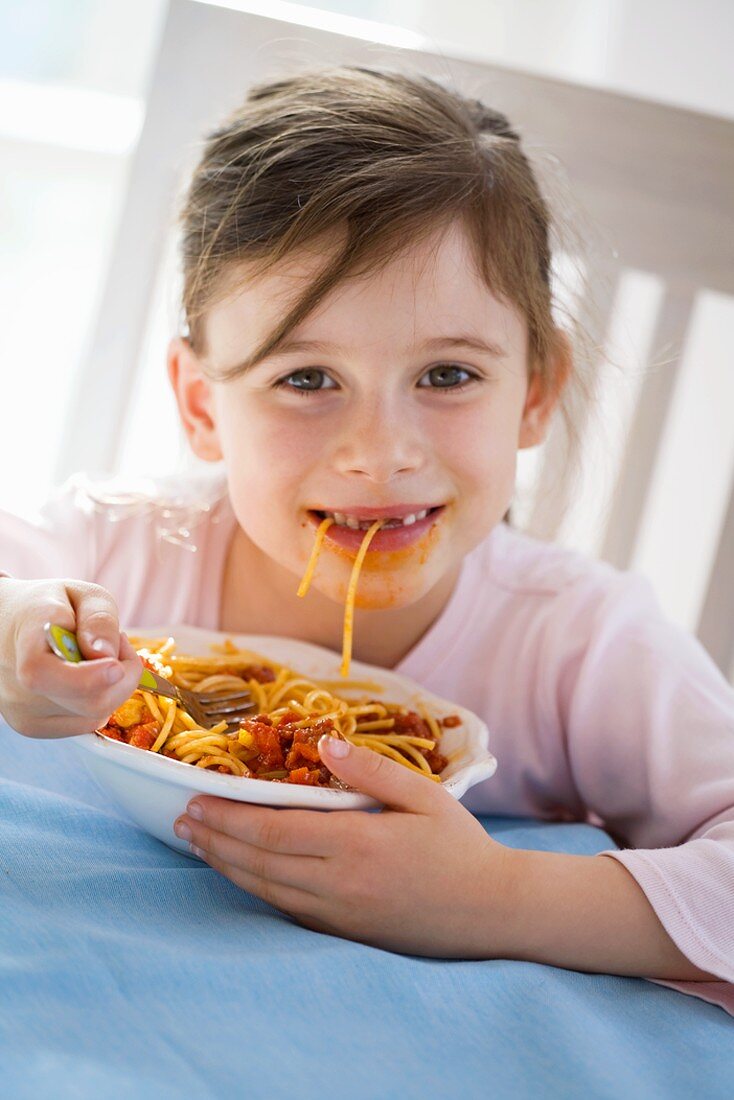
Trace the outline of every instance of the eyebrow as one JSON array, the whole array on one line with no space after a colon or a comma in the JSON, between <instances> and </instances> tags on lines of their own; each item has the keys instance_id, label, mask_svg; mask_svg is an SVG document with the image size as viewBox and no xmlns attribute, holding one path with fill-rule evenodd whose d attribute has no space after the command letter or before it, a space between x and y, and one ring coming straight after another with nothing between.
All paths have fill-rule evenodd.
<instances>
[{"instance_id":1,"label":"eyebrow","mask_svg":"<svg viewBox=\"0 0 734 1100\"><path fill-rule=\"evenodd\" d=\"M265 360L308 351L325 354L342 353L346 350L339 345L316 340L295 339L286 337L265 356L256 360L248 359L225 370L226 375L240 375L246 373ZM437 351L443 348L467 348L487 354L496 359L503 359L507 357L508 351L499 344L467 334L441 335L429 339L417 346L419 351Z\"/></svg>"}]
</instances>

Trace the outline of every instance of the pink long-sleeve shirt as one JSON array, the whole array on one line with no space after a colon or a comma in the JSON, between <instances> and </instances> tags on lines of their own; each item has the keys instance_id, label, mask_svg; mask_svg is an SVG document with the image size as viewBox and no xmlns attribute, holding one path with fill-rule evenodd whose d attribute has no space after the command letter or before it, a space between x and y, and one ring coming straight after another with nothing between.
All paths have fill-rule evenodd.
<instances>
[{"instance_id":1,"label":"pink long-sleeve shirt","mask_svg":"<svg viewBox=\"0 0 734 1100\"><path fill-rule=\"evenodd\" d=\"M636 879L671 938L688 959L721 980L716 982L658 982L717 1004L734 1016L734 692L698 641L663 617L648 581L558 546L538 541L501 524L465 558L455 590L439 617L394 670L473 711L486 722L499 767L494 777L472 788L461 801L474 813L527 816L549 820L586 822L603 827L622 848L602 853L621 862ZM63 577L91 580L107 588L117 600L122 626L194 625L217 630L224 560L236 524L223 481L209 478L167 479L128 493L79 475L60 488L33 521L0 512L0 569L18 578Z\"/></svg>"}]
</instances>

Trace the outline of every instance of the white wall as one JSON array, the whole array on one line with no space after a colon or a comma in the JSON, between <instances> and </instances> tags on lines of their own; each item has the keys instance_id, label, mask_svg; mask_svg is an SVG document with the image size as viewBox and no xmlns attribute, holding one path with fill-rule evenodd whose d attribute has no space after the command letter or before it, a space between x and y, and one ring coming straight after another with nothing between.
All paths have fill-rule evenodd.
<instances>
[{"instance_id":1,"label":"white wall","mask_svg":"<svg viewBox=\"0 0 734 1100\"><path fill-rule=\"evenodd\" d=\"M502 65L734 119L734 67L731 60L734 41L734 3L730 0L513 0L367 0L324 0L317 6L337 12L362 16L416 30L428 38L432 47L441 43L455 48L465 56L476 57ZM225 5L251 9L256 5L245 0Z\"/></svg>"}]
</instances>

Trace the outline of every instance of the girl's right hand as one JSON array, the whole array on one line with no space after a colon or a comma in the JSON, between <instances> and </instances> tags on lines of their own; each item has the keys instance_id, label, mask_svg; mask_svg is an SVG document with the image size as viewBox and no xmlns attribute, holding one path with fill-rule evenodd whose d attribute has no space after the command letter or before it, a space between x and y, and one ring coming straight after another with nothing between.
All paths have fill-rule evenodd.
<instances>
[{"instance_id":1,"label":"girl's right hand","mask_svg":"<svg viewBox=\"0 0 734 1100\"><path fill-rule=\"evenodd\" d=\"M143 665L126 636L120 633L117 607L111 595L99 585L79 581L59 580L25 581L0 576L0 713L11 727L29 737L54 738L93 732L132 694L138 684ZM48 621L76 632L81 652L86 660L77 664L68 663L58 658L49 648L43 630Z\"/></svg>"}]
</instances>

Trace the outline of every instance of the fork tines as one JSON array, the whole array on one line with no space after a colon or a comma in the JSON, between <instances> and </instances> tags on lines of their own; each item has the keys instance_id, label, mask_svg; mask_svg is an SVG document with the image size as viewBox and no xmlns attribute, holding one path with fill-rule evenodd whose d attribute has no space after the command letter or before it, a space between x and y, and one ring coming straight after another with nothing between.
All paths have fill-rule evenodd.
<instances>
[{"instance_id":1,"label":"fork tines","mask_svg":"<svg viewBox=\"0 0 734 1100\"><path fill-rule=\"evenodd\" d=\"M246 714L254 709L256 705L249 692L232 694L227 696L202 696L197 699L207 717L228 718Z\"/></svg>"},{"instance_id":2,"label":"fork tines","mask_svg":"<svg viewBox=\"0 0 734 1100\"><path fill-rule=\"evenodd\" d=\"M214 704L218 703L243 702L252 700L250 691L231 693L230 695L214 694L196 694L197 701L203 705Z\"/></svg>"}]
</instances>

